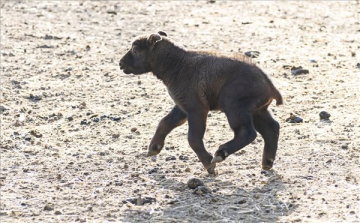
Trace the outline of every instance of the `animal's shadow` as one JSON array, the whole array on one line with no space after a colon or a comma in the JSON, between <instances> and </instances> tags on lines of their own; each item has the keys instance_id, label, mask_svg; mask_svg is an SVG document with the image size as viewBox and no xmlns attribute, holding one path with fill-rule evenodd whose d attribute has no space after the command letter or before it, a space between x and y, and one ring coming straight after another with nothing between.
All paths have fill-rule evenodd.
<instances>
[{"instance_id":1,"label":"animal's shadow","mask_svg":"<svg viewBox=\"0 0 360 223\"><path fill-rule=\"evenodd\" d=\"M242 189L230 181L219 180L216 176L203 179L206 186L208 185L212 192L207 194L195 194L193 190L188 188L187 185L174 179L168 179L158 180L159 186L173 191L173 197L169 197L168 203L161 205L151 213L144 215L139 219L139 212L128 212L124 220L127 222L218 222L244 222L248 223L255 222L277 222L281 216L288 216L296 207L296 205L283 201L278 193L285 189L284 183L282 181L282 177L274 172L266 172L265 180L260 181L261 187L252 186Z\"/></svg>"}]
</instances>

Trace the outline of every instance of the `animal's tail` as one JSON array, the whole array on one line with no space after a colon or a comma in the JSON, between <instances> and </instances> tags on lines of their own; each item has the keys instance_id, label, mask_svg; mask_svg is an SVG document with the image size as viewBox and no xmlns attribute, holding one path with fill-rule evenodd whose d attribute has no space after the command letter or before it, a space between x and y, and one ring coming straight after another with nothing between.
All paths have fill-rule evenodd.
<instances>
[{"instance_id":1,"label":"animal's tail","mask_svg":"<svg viewBox=\"0 0 360 223\"><path fill-rule=\"evenodd\" d=\"M283 104L283 100L282 96L278 90L274 87L274 98L276 101L276 105L278 106Z\"/></svg>"}]
</instances>

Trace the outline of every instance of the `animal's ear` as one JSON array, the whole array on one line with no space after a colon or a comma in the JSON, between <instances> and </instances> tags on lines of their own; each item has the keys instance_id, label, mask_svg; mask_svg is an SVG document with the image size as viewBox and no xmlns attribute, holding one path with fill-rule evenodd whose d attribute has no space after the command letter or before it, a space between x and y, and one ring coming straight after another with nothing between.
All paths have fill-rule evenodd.
<instances>
[{"instance_id":1,"label":"animal's ear","mask_svg":"<svg viewBox=\"0 0 360 223\"><path fill-rule=\"evenodd\" d=\"M152 50L156 43L162 40L162 37L158 34L151 34L148 38L147 40L150 46L150 50Z\"/></svg>"},{"instance_id":2,"label":"animal's ear","mask_svg":"<svg viewBox=\"0 0 360 223\"><path fill-rule=\"evenodd\" d=\"M163 36L167 37L167 33L163 31L158 31L158 35L159 33L162 37Z\"/></svg>"}]
</instances>

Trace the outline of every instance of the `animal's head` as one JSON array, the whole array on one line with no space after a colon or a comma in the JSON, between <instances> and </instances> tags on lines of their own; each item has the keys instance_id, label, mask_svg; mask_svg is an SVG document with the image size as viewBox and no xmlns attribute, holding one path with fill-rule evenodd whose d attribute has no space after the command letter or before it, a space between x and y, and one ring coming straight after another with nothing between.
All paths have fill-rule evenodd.
<instances>
[{"instance_id":1,"label":"animal's head","mask_svg":"<svg viewBox=\"0 0 360 223\"><path fill-rule=\"evenodd\" d=\"M121 59L119 65L121 70L126 74L141 74L151 72L150 59L151 52L158 43L162 40L162 36L167 36L166 32L160 31L154 34L143 36L136 37L132 44L130 49Z\"/></svg>"}]
</instances>

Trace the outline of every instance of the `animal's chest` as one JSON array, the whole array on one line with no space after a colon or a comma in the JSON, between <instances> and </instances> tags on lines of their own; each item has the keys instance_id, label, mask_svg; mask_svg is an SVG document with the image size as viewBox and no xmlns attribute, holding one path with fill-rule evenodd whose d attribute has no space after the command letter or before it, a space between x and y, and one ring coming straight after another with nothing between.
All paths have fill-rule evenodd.
<instances>
[{"instance_id":1,"label":"animal's chest","mask_svg":"<svg viewBox=\"0 0 360 223\"><path fill-rule=\"evenodd\" d=\"M181 90L180 89L176 90L172 89L168 89L168 92L170 96L175 103L175 104L180 105L184 103L185 103L186 99L186 94L185 92L181 92Z\"/></svg>"}]
</instances>

